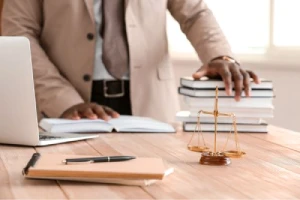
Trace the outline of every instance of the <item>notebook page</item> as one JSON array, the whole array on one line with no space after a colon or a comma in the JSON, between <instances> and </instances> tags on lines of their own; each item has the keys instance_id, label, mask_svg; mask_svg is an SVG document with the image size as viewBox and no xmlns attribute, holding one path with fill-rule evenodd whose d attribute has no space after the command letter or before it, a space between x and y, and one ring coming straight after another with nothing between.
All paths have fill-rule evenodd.
<instances>
[{"instance_id":1,"label":"notebook page","mask_svg":"<svg viewBox=\"0 0 300 200\"><path fill-rule=\"evenodd\" d=\"M99 119L93 120L87 119L73 120L67 119L51 118L46 118L42 119L44 120L48 123L53 125L53 124L57 125L55 124L72 124L76 123L78 124L87 123L91 123L106 122L103 120Z\"/></svg>"},{"instance_id":2,"label":"notebook page","mask_svg":"<svg viewBox=\"0 0 300 200\"><path fill-rule=\"evenodd\" d=\"M60 180L78 181L83 182L105 183L120 185L141 186L148 186L153 184L161 180L153 179L127 179L107 178L77 178L71 177L73 178L68 177L62 178L64 177L31 177L29 178L40 179ZM164 177L165 178L174 172L174 168L169 168L165 170Z\"/></svg>"},{"instance_id":3,"label":"notebook page","mask_svg":"<svg viewBox=\"0 0 300 200\"><path fill-rule=\"evenodd\" d=\"M171 125L149 118L144 117L128 116L119 116L121 117L109 120L109 123L113 125L116 130L116 131L121 132L169 132L175 132L175 130Z\"/></svg>"},{"instance_id":4,"label":"notebook page","mask_svg":"<svg viewBox=\"0 0 300 200\"><path fill-rule=\"evenodd\" d=\"M103 120L99 119L95 120L86 119L74 120L62 119L46 118L41 120L39 124L41 128L47 131L48 132L56 133L61 132L70 132L74 133L79 132L111 132L113 129L112 125Z\"/></svg>"}]
</instances>

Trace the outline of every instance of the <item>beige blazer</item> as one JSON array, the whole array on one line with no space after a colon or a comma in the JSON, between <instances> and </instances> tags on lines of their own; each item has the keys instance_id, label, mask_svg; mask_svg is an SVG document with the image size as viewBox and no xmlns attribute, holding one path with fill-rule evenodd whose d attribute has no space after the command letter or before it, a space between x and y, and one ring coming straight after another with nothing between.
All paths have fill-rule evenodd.
<instances>
[{"instance_id":1,"label":"beige blazer","mask_svg":"<svg viewBox=\"0 0 300 200\"><path fill-rule=\"evenodd\" d=\"M39 110L50 117L58 117L68 108L76 104L90 101L92 80L88 78L93 75L95 48L95 37L90 37L96 34L93 10L93 0L6 0L4 3L2 23L2 35L19 35L28 37L31 42L36 97ZM162 121L171 122L175 121L175 114L179 109L177 90L175 86L174 74L169 55L166 31L166 11L169 10L173 16L180 24L182 30L195 48L203 63L209 62L212 58L222 55L232 56L229 46L213 15L202 0L126 0L126 25L130 56L130 79L132 110L134 115L152 117Z\"/></svg>"}]
</instances>

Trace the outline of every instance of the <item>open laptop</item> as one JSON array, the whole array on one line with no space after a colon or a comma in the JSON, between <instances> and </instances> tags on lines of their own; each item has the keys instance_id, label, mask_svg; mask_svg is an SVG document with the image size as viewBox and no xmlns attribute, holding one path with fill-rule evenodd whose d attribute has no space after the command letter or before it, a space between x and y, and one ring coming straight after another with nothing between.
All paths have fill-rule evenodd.
<instances>
[{"instance_id":1,"label":"open laptop","mask_svg":"<svg viewBox=\"0 0 300 200\"><path fill-rule=\"evenodd\" d=\"M98 137L98 134L90 134L56 133L57 134L49 133L39 133L38 123L37 118L35 97L32 66L29 40L24 37L0 37L0 116L0 143L5 144L13 144L31 146L41 146L80 140Z\"/></svg>"}]
</instances>

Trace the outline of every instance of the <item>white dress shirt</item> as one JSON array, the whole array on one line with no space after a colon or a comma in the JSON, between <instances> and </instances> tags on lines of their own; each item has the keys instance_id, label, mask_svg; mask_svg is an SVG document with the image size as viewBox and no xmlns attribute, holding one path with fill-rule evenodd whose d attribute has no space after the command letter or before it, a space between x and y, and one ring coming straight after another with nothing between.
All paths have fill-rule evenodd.
<instances>
[{"instance_id":1,"label":"white dress shirt","mask_svg":"<svg viewBox=\"0 0 300 200\"><path fill-rule=\"evenodd\" d=\"M100 36L100 29L102 21L101 12L102 0L94 0L94 15L96 26L96 40L95 59L95 64L94 69L93 80L115 80L115 78L110 75L106 69L102 60L102 47L103 41L101 37ZM128 73L121 79L129 79L129 73Z\"/></svg>"}]
</instances>

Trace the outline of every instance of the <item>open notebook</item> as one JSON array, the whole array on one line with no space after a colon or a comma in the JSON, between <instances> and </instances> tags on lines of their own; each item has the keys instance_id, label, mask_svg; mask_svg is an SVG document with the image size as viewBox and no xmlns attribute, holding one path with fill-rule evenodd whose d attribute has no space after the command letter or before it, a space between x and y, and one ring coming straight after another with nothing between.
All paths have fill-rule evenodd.
<instances>
[{"instance_id":1,"label":"open notebook","mask_svg":"<svg viewBox=\"0 0 300 200\"><path fill-rule=\"evenodd\" d=\"M141 132L139 133L148 132L156 132L160 133L163 132L167 132L171 133L176 131L171 125L149 118L144 117L126 116L120 116L119 118L111 119L107 121L101 120L100 119L94 120L85 119L77 120L57 119L49 118L45 118L40 121L39 126L43 129L48 132L56 133L61 132L111 132L114 130L118 132Z\"/></svg>"},{"instance_id":2,"label":"open notebook","mask_svg":"<svg viewBox=\"0 0 300 200\"><path fill-rule=\"evenodd\" d=\"M167 176L174 172L174 168L166 168L162 159L153 157L137 157L136 159L119 162L112 162L90 163L64 164L63 160L70 158L95 157L94 156L80 155L47 154L34 153L27 165L23 170L23 174L25 178L40 179L67 180L89 182L95 182L116 184L129 185L149 185L158 181L162 180Z\"/></svg>"}]
</instances>

